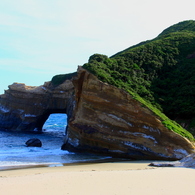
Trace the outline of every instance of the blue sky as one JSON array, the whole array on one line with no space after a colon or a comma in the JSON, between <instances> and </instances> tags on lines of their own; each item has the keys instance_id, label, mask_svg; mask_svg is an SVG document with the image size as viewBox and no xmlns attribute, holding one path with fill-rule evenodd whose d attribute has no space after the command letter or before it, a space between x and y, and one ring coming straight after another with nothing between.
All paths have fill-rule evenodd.
<instances>
[{"instance_id":1,"label":"blue sky","mask_svg":"<svg viewBox=\"0 0 195 195\"><path fill-rule=\"evenodd\" d=\"M93 53L100 53L110 56L126 48L145 40L153 39L166 28L174 24L184 20L195 19L194 7L195 3L194 0L187 0L183 1L169 0L160 1L152 0L100 0L96 1L86 0L0 0L0 94L4 93L4 89L8 88L7 86L14 82L25 83L32 86L42 85L45 81L49 81L54 75L68 73L76 71L78 65L83 65Z\"/></svg>"}]
</instances>

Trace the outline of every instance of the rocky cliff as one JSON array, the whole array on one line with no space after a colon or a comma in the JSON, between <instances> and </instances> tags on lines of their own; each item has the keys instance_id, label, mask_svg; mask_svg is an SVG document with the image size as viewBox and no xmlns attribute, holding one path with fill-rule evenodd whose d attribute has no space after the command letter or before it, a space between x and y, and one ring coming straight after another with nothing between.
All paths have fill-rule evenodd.
<instances>
[{"instance_id":1,"label":"rocky cliff","mask_svg":"<svg viewBox=\"0 0 195 195\"><path fill-rule=\"evenodd\" d=\"M159 119L148 109L144 107L127 93L120 89L102 82L93 75L81 68L78 71L78 75L72 80L75 88L75 102L73 114L69 121L67 134L68 136L68 140L64 148L76 148L83 151L90 151L122 157L126 157L140 159L179 159L194 151L194 146L186 139L164 127Z\"/></svg>"},{"instance_id":2,"label":"rocky cliff","mask_svg":"<svg viewBox=\"0 0 195 195\"><path fill-rule=\"evenodd\" d=\"M43 125L50 113L67 113L68 117L68 121L66 141L62 148L74 151L81 151L92 152L120 157L139 159L166 159L170 160L182 158L189 154L194 152L194 145L185 138L164 127L158 117L154 113L137 101L124 91L111 85L102 82L84 69L79 66L77 75L70 80L66 80L61 84L55 87L49 82L39 87L28 87L23 84L11 84L5 94L0 96L0 128L14 130L33 130L36 128L41 131Z\"/></svg>"}]
</instances>

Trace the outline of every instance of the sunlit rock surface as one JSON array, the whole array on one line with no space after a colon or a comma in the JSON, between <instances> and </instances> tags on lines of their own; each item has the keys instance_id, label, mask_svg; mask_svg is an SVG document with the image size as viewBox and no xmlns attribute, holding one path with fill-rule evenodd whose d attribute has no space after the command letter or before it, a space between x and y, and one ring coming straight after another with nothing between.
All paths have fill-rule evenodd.
<instances>
[{"instance_id":1,"label":"sunlit rock surface","mask_svg":"<svg viewBox=\"0 0 195 195\"><path fill-rule=\"evenodd\" d=\"M186 139L164 127L161 122L151 111L144 107L137 101L132 98L129 94L122 90L115 87L99 81L96 77L80 67L79 68L76 76L56 87L52 86L49 81L42 86L36 87L31 87L16 83L10 85L8 90L4 94L0 96L0 128L9 130L30 131L37 129L41 131L43 124L51 113L66 113L68 117L67 135L64 140L63 149L67 149L72 151L91 152L108 155L116 157L122 157L136 159L164 159L169 160L180 159L193 152L194 152L194 145Z\"/></svg>"},{"instance_id":2,"label":"sunlit rock surface","mask_svg":"<svg viewBox=\"0 0 195 195\"><path fill-rule=\"evenodd\" d=\"M180 159L194 151L194 146L186 139L164 127L161 122L151 111L144 107L137 101L124 91L115 87L99 81L95 76L80 68L78 71L78 76L73 79L73 83L75 88L75 105L73 113L68 125L68 140L64 147L65 148L76 148L83 151L91 151L104 154L108 154L119 157L126 157L138 159Z\"/></svg>"}]
</instances>

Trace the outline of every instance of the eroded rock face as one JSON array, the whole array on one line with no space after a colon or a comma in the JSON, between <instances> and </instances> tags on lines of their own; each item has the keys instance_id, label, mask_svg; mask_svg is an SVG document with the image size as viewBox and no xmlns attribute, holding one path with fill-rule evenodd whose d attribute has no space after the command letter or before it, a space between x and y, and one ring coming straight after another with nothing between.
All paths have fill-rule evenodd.
<instances>
[{"instance_id":1,"label":"eroded rock face","mask_svg":"<svg viewBox=\"0 0 195 195\"><path fill-rule=\"evenodd\" d=\"M78 76L72 80L75 88L75 105L73 114L68 124L68 140L64 147L69 149L72 148L84 151L91 151L103 154L111 155L119 157L126 157L138 159L180 159L194 151L194 146L186 139L164 127L159 119L149 110L145 108L124 91L100 81L93 75L81 68L78 71Z\"/></svg>"},{"instance_id":2,"label":"eroded rock face","mask_svg":"<svg viewBox=\"0 0 195 195\"><path fill-rule=\"evenodd\" d=\"M25 84L15 83L9 86L9 88L4 94L0 96L0 129L15 130L24 131L41 130L43 125L51 113L68 113L69 106L71 103L69 102L72 96L74 89L72 82L70 80L66 80L64 83L55 88L51 86L50 82L46 82L43 86L35 87L26 86Z\"/></svg>"},{"instance_id":3,"label":"eroded rock face","mask_svg":"<svg viewBox=\"0 0 195 195\"><path fill-rule=\"evenodd\" d=\"M153 113L131 97L128 93L115 87L99 81L96 77L80 67L78 69L77 76L65 81L60 85L56 87L52 87L50 82L46 83L42 86L36 87L30 87L17 83L10 85L5 94L0 96L0 128L11 130L31 131L35 129L41 130L43 125L50 113L66 113L68 116L68 123L66 141L62 148L74 151L81 151L92 152L120 157L139 159L164 159L169 160L180 159L193 152L194 152L194 145L186 139L175 133L165 128L157 117Z\"/></svg>"}]
</instances>

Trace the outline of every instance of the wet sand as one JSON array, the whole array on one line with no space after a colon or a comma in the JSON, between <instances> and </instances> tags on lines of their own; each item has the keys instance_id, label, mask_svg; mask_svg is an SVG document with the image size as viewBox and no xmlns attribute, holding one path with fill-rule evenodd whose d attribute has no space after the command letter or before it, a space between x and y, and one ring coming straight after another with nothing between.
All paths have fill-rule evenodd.
<instances>
[{"instance_id":1,"label":"wet sand","mask_svg":"<svg viewBox=\"0 0 195 195\"><path fill-rule=\"evenodd\" d=\"M90 163L84 163L52 167L45 166L37 167L25 167L18 169L0 171L0 184L1 194L6 195L14 194L17 195L22 194L29 195L33 194L50 195L94 195L135 195L140 194L147 195L175 195L173 194L180 195L186 194L188 195L195 194L194 181L195 169L183 168L155 168L147 165L152 161L125 161L121 162Z\"/></svg>"}]
</instances>

